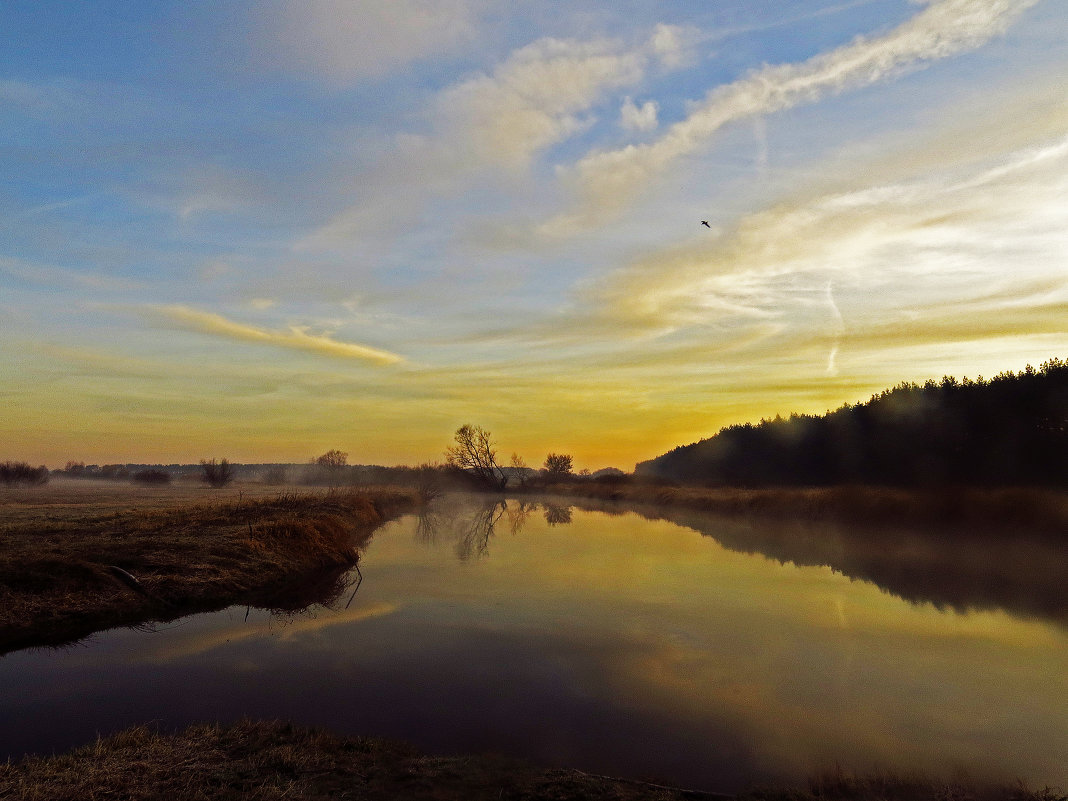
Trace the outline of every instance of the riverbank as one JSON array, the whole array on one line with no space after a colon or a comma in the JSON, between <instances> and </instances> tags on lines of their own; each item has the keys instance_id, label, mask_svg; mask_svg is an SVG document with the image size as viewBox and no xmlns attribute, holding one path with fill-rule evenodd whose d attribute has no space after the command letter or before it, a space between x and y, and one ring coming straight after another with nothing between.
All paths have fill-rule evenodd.
<instances>
[{"instance_id":1,"label":"riverbank","mask_svg":"<svg viewBox=\"0 0 1068 801\"><path fill-rule=\"evenodd\" d=\"M0 797L37 801L79 798L198 800L275 799L378 799L394 801L572 801L606 799L617 801L680 801L687 798L726 801L731 796L560 769L540 769L516 760L495 756L427 756L404 744L377 739L349 737L277 722L244 721L230 726L196 725L176 734L162 734L147 726L136 727L62 755L28 758L0 765ZM855 777L838 771L815 777L804 788L751 790L736 797L740 801L1041 801L1068 801L1063 792L1046 789L1034 792L1024 787L987 787L890 776Z\"/></svg>"},{"instance_id":2,"label":"riverbank","mask_svg":"<svg viewBox=\"0 0 1068 801\"><path fill-rule=\"evenodd\" d=\"M821 520L844 523L939 526L975 530L1026 531L1031 534L1048 535L1063 539L1068 529L1068 492L1047 489L960 487L922 489L918 490L856 485L809 488L710 488L661 485L628 480L605 482L586 480L520 488L520 492L596 500L621 505L686 509L728 516L749 516L807 521Z\"/></svg>"},{"instance_id":3,"label":"riverbank","mask_svg":"<svg viewBox=\"0 0 1068 801\"><path fill-rule=\"evenodd\" d=\"M36 645L60 645L106 628L170 620L191 613L239 604L290 611L337 596L344 589L342 577L357 561L357 548L383 522L416 506L415 493L397 489L278 494L249 498L241 491L220 495L175 496L181 505L166 506L168 496L97 501L88 493L57 497L46 488L35 494L5 499L0 538L0 653Z\"/></svg>"}]
</instances>

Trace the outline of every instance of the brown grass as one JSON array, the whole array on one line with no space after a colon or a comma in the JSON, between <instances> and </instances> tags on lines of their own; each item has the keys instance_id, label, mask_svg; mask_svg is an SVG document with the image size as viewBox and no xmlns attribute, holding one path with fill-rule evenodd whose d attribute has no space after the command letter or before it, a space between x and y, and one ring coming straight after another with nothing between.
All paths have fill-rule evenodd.
<instances>
[{"instance_id":1,"label":"brown grass","mask_svg":"<svg viewBox=\"0 0 1068 801\"><path fill-rule=\"evenodd\" d=\"M383 521L414 506L415 493L388 489L359 492L288 494L245 499L244 494L185 497L182 506L168 507L159 501L168 494L147 495L148 504L125 496L125 505L112 498L102 503L88 495L75 493L72 497L41 494L30 498L38 503L8 501L0 511L0 653L33 644L60 644L106 627L170 619L191 612L242 604L294 609L325 589L358 560L356 548ZM144 593L123 584L108 567L116 566L138 578Z\"/></svg>"},{"instance_id":2,"label":"brown grass","mask_svg":"<svg viewBox=\"0 0 1068 801\"><path fill-rule=\"evenodd\" d=\"M805 788L752 789L744 795L746 801L1068 801L1068 797L1060 789L1047 787L1040 790L1032 790L1022 783L1011 786L981 784L965 779L950 781L935 780L920 774L901 774L886 772L875 772L862 775L844 771L840 767L811 776Z\"/></svg>"},{"instance_id":3,"label":"brown grass","mask_svg":"<svg viewBox=\"0 0 1068 801\"><path fill-rule=\"evenodd\" d=\"M377 739L347 737L277 722L244 721L231 726L196 725L176 734L162 734L150 726L139 726L60 756L34 756L0 765L0 798L45 801L64 799L113 799L120 801L163 798L184 801L247 799L354 799L410 801L573 801L582 799L619 801L701 799L727 800L729 796L588 774L575 770L535 768L517 760L494 756L425 756L408 745ZM1023 787L987 787L964 782L948 783L888 774L853 776L839 770L815 776L804 789L753 789L738 796L738 801L1068 801L1062 792L1048 788L1035 792Z\"/></svg>"},{"instance_id":4,"label":"brown grass","mask_svg":"<svg viewBox=\"0 0 1068 801\"><path fill-rule=\"evenodd\" d=\"M245 721L232 726L198 725L174 735L162 735L150 727L140 726L61 756L29 757L15 763L0 764L0 798L17 798L26 801L105 798L128 801L164 798L175 801L242 799L376 799L404 801L517 800L573 801L593 799L673 801L685 798L715 798L713 794L682 791L642 783L609 779L568 770L538 770L518 761L494 756L423 756L407 745L375 739L347 737L281 723Z\"/></svg>"}]
</instances>

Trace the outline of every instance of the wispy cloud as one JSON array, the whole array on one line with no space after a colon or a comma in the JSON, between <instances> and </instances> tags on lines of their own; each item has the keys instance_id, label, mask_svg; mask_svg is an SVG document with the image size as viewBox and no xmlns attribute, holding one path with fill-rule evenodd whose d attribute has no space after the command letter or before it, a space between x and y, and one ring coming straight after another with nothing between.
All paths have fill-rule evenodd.
<instances>
[{"instance_id":1,"label":"wispy cloud","mask_svg":"<svg viewBox=\"0 0 1068 801\"><path fill-rule=\"evenodd\" d=\"M689 29L661 24L655 27L646 41L632 46L616 39L596 38L587 40L543 38L517 50L490 72L469 79L442 92L435 105L436 125L453 148L460 142L469 143L465 151L490 164L524 167L534 154L585 129L593 120L587 115L610 91L639 83L653 66L669 70L683 65L693 45L694 33ZM641 112L655 120L655 106L646 105Z\"/></svg>"},{"instance_id":2,"label":"wispy cloud","mask_svg":"<svg viewBox=\"0 0 1068 801\"><path fill-rule=\"evenodd\" d=\"M450 143L466 143L465 151L483 162L523 168L533 154L582 130L589 124L590 119L582 116L608 89L634 84L642 77L648 54L646 48L628 50L615 41L604 39L585 41L546 38L539 40L518 50L489 74L477 76L445 91L437 100L436 116Z\"/></svg>"},{"instance_id":3,"label":"wispy cloud","mask_svg":"<svg viewBox=\"0 0 1068 801\"><path fill-rule=\"evenodd\" d=\"M550 221L545 230L550 233L565 233L597 223L620 208L682 158L700 149L715 133L731 122L817 101L826 95L880 82L938 60L980 47L1008 28L1019 15L1040 0L935 0L912 18L880 37L859 37L851 43L800 63L764 67L737 81L713 89L684 120L672 125L656 142L591 153L562 174L577 186L581 199L578 210Z\"/></svg>"},{"instance_id":4,"label":"wispy cloud","mask_svg":"<svg viewBox=\"0 0 1068 801\"><path fill-rule=\"evenodd\" d=\"M336 340L328 334L311 334L306 327L291 326L286 330L270 330L233 321L214 313L197 310L181 305L150 306L149 311L155 315L188 330L229 339L311 352L338 358L354 359L380 365L396 364L403 361L403 357L393 353L364 345Z\"/></svg>"},{"instance_id":5,"label":"wispy cloud","mask_svg":"<svg viewBox=\"0 0 1068 801\"><path fill-rule=\"evenodd\" d=\"M939 175L875 186L859 186L767 209L741 219L732 230L709 242L695 241L654 254L585 290L584 317L589 318L590 307L612 325L639 332L661 332L719 318L724 313L773 313L761 291L782 282L784 276L808 275L825 285L828 273L860 276L875 287L926 279L934 287L953 285L955 276L980 277L984 288L1001 278L1009 265L1015 266L1017 280L1044 273L1068 256L1068 238L1062 227L1068 163L1068 139L1008 154L995 166L981 165L955 180Z\"/></svg>"},{"instance_id":6,"label":"wispy cloud","mask_svg":"<svg viewBox=\"0 0 1068 801\"><path fill-rule=\"evenodd\" d=\"M119 291L142 288L141 282L101 274L97 272L77 270L46 264L35 263L15 258L0 256L0 277L6 276L28 283L60 288L77 288L110 291Z\"/></svg>"},{"instance_id":7,"label":"wispy cloud","mask_svg":"<svg viewBox=\"0 0 1068 801\"><path fill-rule=\"evenodd\" d=\"M274 4L262 38L273 46L280 41L283 47L271 55L286 65L301 68L339 87L377 78L411 63L449 52L476 39L480 19L489 4L479 0L318 0L284 0Z\"/></svg>"},{"instance_id":8,"label":"wispy cloud","mask_svg":"<svg viewBox=\"0 0 1068 801\"><path fill-rule=\"evenodd\" d=\"M616 90L640 83L652 68L668 70L684 64L694 38L689 29L658 24L644 41L633 45L611 38L571 39L544 37L516 50L491 70L475 74L442 90L428 106L429 132L397 134L386 149L380 164L364 181L376 185L365 201L352 205L304 240L303 246L316 246L389 231L399 215L409 220L431 192L456 192L459 185L475 176L522 175L541 152L587 130L596 120L594 110ZM640 126L655 123L656 105L647 104L637 113Z\"/></svg>"}]
</instances>

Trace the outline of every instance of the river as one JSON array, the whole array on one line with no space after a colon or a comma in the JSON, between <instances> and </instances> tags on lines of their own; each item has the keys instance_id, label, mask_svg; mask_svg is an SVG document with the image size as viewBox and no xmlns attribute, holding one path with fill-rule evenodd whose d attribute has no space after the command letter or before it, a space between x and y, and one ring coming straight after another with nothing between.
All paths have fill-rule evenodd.
<instances>
[{"instance_id":1,"label":"river","mask_svg":"<svg viewBox=\"0 0 1068 801\"><path fill-rule=\"evenodd\" d=\"M494 503L453 497L428 517L406 516L377 531L345 593L299 614L233 608L143 630L112 630L68 648L27 650L0 657L0 756L61 750L135 723L150 721L167 728L251 716L408 740L432 752L499 752L553 765L726 792L754 784L796 782L821 769L921 771L936 776L1068 786L1068 620L1063 551L1032 543L988 554L981 543L942 543L914 532L835 532L684 514L664 519L548 501Z\"/></svg>"}]
</instances>

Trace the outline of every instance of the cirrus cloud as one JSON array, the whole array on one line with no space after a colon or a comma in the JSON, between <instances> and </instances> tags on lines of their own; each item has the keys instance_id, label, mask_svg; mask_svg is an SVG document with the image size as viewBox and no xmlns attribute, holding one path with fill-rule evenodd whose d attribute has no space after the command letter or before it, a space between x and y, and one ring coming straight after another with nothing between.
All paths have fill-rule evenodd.
<instances>
[{"instance_id":1,"label":"cirrus cloud","mask_svg":"<svg viewBox=\"0 0 1068 801\"><path fill-rule=\"evenodd\" d=\"M270 10L266 38L282 45L280 58L287 64L313 73L338 86L345 86L380 77L410 63L448 52L474 39L485 4L474 0L324 0L285 0Z\"/></svg>"},{"instance_id":2,"label":"cirrus cloud","mask_svg":"<svg viewBox=\"0 0 1068 801\"><path fill-rule=\"evenodd\" d=\"M882 36L859 37L851 43L801 62L761 67L740 80L712 89L686 118L674 124L655 142L590 153L575 165L560 172L575 185L581 198L579 211L554 218L545 227L546 233L559 234L584 229L610 216L682 158L699 150L711 137L729 123L817 101L827 95L877 83L941 59L978 48L1006 30L1017 17L1040 0L933 0L919 13Z\"/></svg>"},{"instance_id":3,"label":"cirrus cloud","mask_svg":"<svg viewBox=\"0 0 1068 801\"><path fill-rule=\"evenodd\" d=\"M306 327L292 326L285 330L271 330L233 321L218 314L198 310L182 305L165 305L150 307L154 314L186 330L241 341L306 351L337 358L354 359L380 365L389 365L402 362L404 358L397 354L364 345L336 340L327 334L311 334Z\"/></svg>"}]
</instances>

